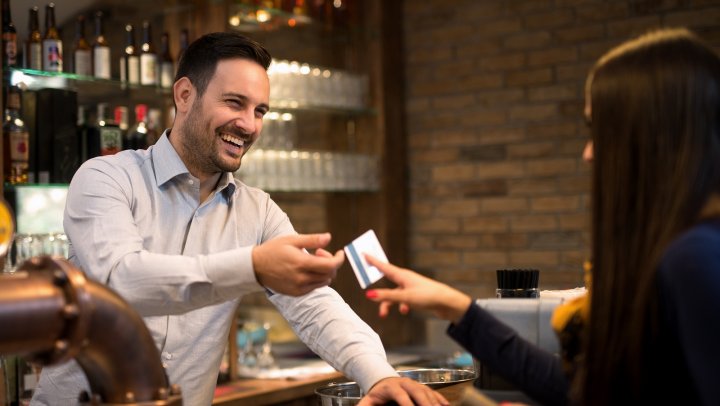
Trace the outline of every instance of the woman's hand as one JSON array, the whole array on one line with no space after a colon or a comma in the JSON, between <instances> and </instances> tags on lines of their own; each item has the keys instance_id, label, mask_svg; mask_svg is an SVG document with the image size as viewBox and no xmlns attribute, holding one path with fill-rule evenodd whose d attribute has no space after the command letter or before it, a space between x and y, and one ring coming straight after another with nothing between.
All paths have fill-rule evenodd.
<instances>
[{"instance_id":1,"label":"woman's hand","mask_svg":"<svg viewBox=\"0 0 720 406\"><path fill-rule=\"evenodd\" d=\"M469 296L449 286L418 274L411 270L400 268L391 264L383 262L369 255L365 255L367 262L376 267L391 281L398 285L395 289L375 289L366 291L366 297L372 301L380 303L379 314L382 318L387 315L392 304L398 303L401 314L407 314L410 307L432 311L437 317L456 323L462 318L473 300Z\"/></svg>"}]
</instances>

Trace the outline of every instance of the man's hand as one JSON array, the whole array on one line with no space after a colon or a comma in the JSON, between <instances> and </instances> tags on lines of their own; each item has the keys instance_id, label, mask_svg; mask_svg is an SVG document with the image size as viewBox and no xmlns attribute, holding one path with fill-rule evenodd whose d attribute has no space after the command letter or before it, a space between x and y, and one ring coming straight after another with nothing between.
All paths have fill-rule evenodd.
<instances>
[{"instance_id":1,"label":"man's hand","mask_svg":"<svg viewBox=\"0 0 720 406\"><path fill-rule=\"evenodd\" d=\"M375 384L367 394L361 400L358 406L364 406L383 405L391 401L395 401L400 406L428 406L449 405L449 402L439 393L411 379L403 377L389 377L381 380Z\"/></svg>"},{"instance_id":2,"label":"man's hand","mask_svg":"<svg viewBox=\"0 0 720 406\"><path fill-rule=\"evenodd\" d=\"M331 237L329 233L322 234L296 235L275 238L255 247L252 252L252 257L255 274L259 283L275 292L295 296L301 296L317 288L329 285L336 274L337 269L341 266L344 260L344 254L342 250L337 251L334 255L323 249L330 241ZM304 249L316 249L315 255L308 254Z\"/></svg>"}]
</instances>

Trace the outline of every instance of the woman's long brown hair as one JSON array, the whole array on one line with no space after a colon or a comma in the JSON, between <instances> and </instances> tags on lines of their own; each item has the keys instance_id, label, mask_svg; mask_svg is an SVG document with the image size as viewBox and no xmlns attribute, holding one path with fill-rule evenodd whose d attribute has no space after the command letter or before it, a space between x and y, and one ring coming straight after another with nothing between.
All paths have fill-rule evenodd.
<instances>
[{"instance_id":1,"label":"woman's long brown hair","mask_svg":"<svg viewBox=\"0 0 720 406\"><path fill-rule=\"evenodd\" d=\"M575 402L584 405L604 405L640 402L652 389L644 379L644 367L663 354L652 354L658 328L659 307L656 280L656 269L668 244L681 232L692 225L709 196L720 187L720 60L713 50L685 29L666 29L647 34L613 49L597 63L590 77L592 136L594 146L592 206L593 266L590 320L585 339L584 360L574 381L572 397Z\"/></svg>"}]
</instances>

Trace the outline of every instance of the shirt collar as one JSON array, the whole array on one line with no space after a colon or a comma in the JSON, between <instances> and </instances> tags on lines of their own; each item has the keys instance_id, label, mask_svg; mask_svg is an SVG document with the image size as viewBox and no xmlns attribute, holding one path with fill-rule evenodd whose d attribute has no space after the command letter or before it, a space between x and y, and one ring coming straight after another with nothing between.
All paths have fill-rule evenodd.
<instances>
[{"instance_id":1,"label":"shirt collar","mask_svg":"<svg viewBox=\"0 0 720 406\"><path fill-rule=\"evenodd\" d=\"M160 186L179 175L190 174L186 166L170 142L168 136L170 131L168 128L157 141L152 148L152 157L157 185ZM222 191L228 199L235 194L236 186L234 176L231 172L226 172L221 175L216 188L217 191Z\"/></svg>"}]
</instances>

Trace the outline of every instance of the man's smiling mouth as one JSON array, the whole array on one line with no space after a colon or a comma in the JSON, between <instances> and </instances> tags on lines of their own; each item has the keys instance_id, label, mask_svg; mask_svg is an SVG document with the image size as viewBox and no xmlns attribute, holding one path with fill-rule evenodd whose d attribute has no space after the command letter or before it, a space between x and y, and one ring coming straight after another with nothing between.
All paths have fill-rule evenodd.
<instances>
[{"instance_id":1,"label":"man's smiling mouth","mask_svg":"<svg viewBox=\"0 0 720 406\"><path fill-rule=\"evenodd\" d=\"M240 138L228 133L221 133L220 136L222 140L240 148L244 147L245 145L245 141Z\"/></svg>"}]
</instances>

